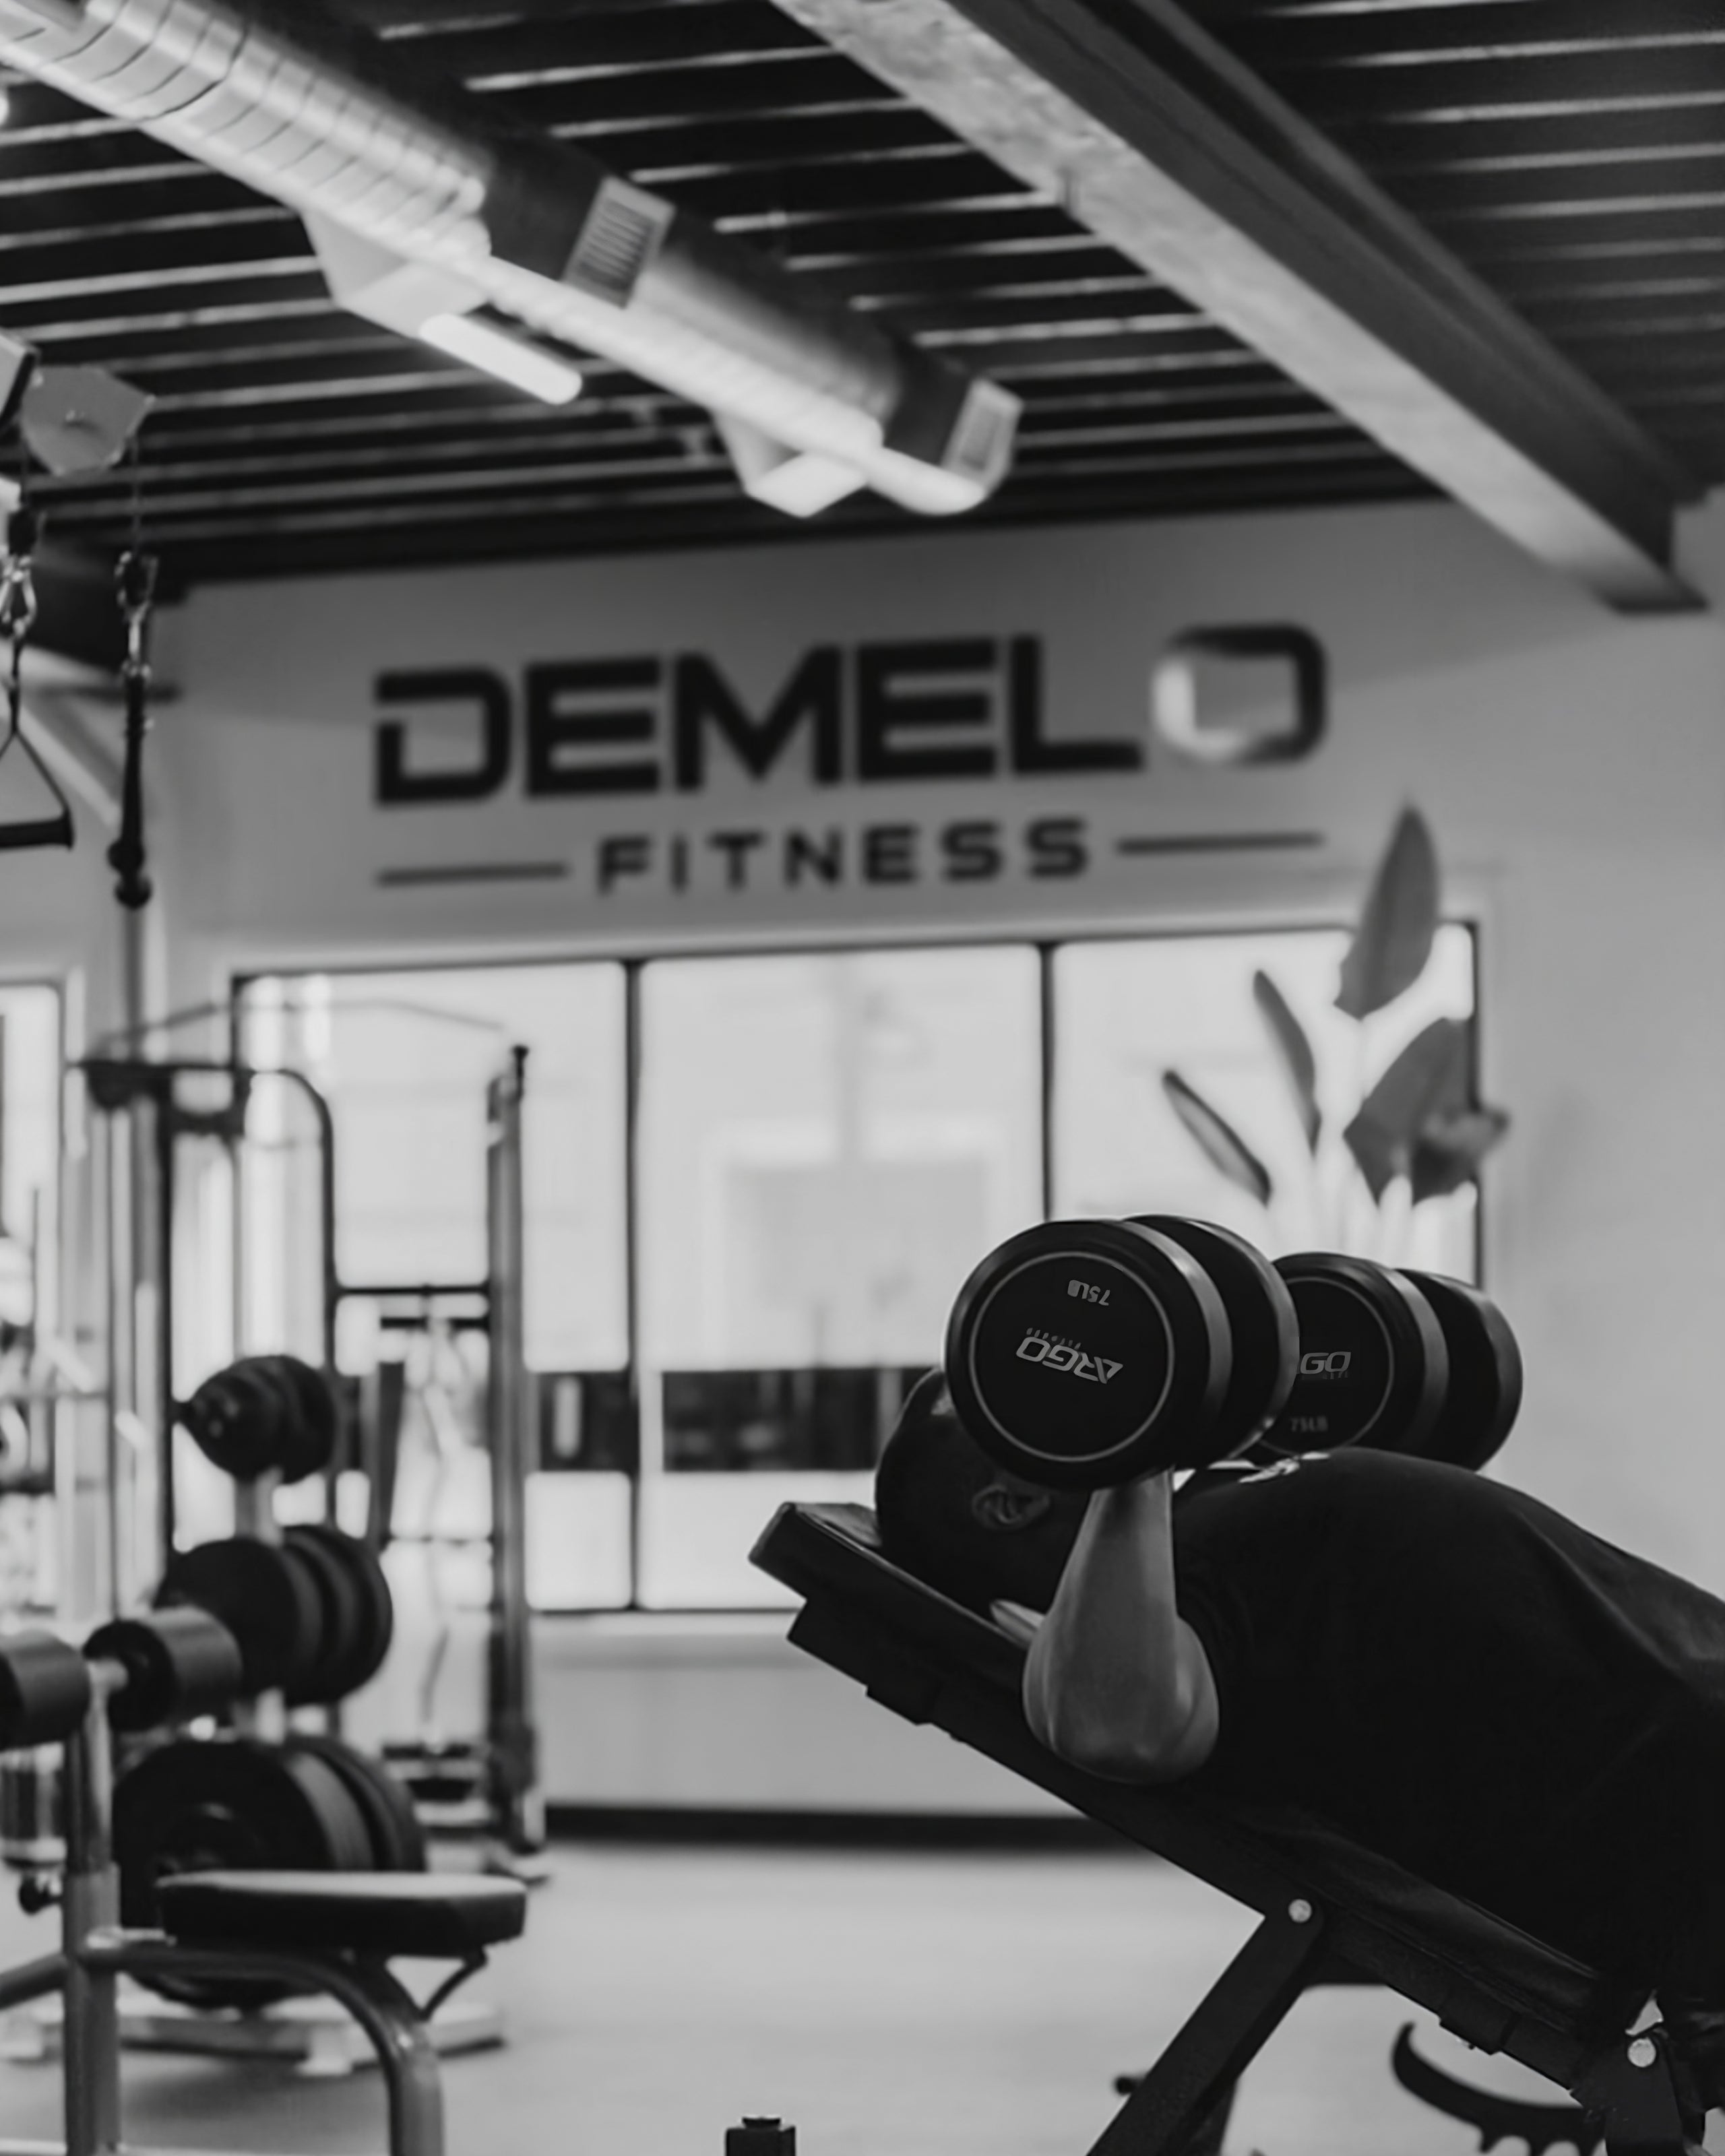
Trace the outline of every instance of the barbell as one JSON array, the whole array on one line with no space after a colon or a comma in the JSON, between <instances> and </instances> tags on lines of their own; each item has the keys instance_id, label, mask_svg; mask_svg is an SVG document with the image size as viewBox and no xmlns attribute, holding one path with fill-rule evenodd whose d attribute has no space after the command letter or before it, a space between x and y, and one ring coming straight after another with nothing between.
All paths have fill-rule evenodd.
<instances>
[{"instance_id":1,"label":"barbell","mask_svg":"<svg viewBox=\"0 0 1725 2156\"><path fill-rule=\"evenodd\" d=\"M955 1409L978 1443L1004 1468L1047 1487L1090 1488L1171 1469L1197 1468L1242 1455L1270 1457L1358 1444L1481 1467L1504 1441L1520 1403L1522 1368L1512 1332L1490 1300L1466 1284L1321 1252L1271 1262L1243 1238L1218 1225L1166 1214L1046 1223L1012 1237L982 1260L958 1292L947 1331L944 1370Z\"/></svg>"}]
</instances>

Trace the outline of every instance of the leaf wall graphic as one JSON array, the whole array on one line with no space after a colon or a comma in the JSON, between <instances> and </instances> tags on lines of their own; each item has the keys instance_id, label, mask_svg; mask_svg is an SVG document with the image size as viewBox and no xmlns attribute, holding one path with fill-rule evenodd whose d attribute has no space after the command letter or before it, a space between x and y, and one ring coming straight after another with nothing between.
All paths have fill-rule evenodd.
<instances>
[{"instance_id":1,"label":"leaf wall graphic","mask_svg":"<svg viewBox=\"0 0 1725 2156\"><path fill-rule=\"evenodd\" d=\"M1253 975L1252 989L1255 1003L1268 1029L1294 1096L1295 1104L1309 1151L1315 1154L1323 1121L1317 1099L1316 1060L1307 1034L1272 978L1260 969Z\"/></svg>"},{"instance_id":2,"label":"leaf wall graphic","mask_svg":"<svg viewBox=\"0 0 1725 2156\"><path fill-rule=\"evenodd\" d=\"M1230 1123L1173 1070L1168 1070L1162 1074L1162 1089L1177 1116L1216 1168L1262 1205L1268 1205L1273 1194L1273 1182L1268 1170Z\"/></svg>"},{"instance_id":3,"label":"leaf wall graphic","mask_svg":"<svg viewBox=\"0 0 1725 2156\"><path fill-rule=\"evenodd\" d=\"M1428 825L1416 809L1404 809L1375 872L1350 948L1343 960L1336 1004L1347 1015L1363 1019L1394 1001L1419 978L1429 959L1440 921L1440 878L1435 845Z\"/></svg>"}]
</instances>

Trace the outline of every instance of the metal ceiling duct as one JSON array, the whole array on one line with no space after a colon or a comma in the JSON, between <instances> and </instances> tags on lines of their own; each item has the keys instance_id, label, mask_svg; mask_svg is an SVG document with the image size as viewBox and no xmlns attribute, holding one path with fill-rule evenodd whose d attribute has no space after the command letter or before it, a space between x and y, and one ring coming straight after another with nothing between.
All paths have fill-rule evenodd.
<instances>
[{"instance_id":1,"label":"metal ceiling duct","mask_svg":"<svg viewBox=\"0 0 1725 2156\"><path fill-rule=\"evenodd\" d=\"M560 141L501 127L472 100L440 85L403 89L387 48L329 21L200 0L0 0L0 58L216 169L403 259L441 270L455 287L542 334L601 354L680 396L744 422L775 442L853 467L866 485L911 510L937 515L973 507L995 489L1010 462L1019 401L1001 386L948 365Z\"/></svg>"}]
</instances>

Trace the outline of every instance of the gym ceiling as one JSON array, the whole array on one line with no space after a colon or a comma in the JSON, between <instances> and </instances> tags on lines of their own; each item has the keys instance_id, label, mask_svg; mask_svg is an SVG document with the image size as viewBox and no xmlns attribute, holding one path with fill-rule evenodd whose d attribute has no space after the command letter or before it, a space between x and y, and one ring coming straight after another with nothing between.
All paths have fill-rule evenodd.
<instances>
[{"instance_id":1,"label":"gym ceiling","mask_svg":"<svg viewBox=\"0 0 1725 2156\"><path fill-rule=\"evenodd\" d=\"M561 140L767 259L770 270L1010 390L1023 403L1009 475L962 523L994 526L1455 496L1615 605L1664 608L1686 598L1668 564L1676 513L1725 476L1725 16L1717 0L333 0L340 30L375 80ZM103 561L131 534L135 494L170 593L208 580L773 540L792 534L934 528L875 491L853 493L804 526L747 497L706 408L609 361L576 353L586 384L573 403L545 405L336 305L300 216L270 197L13 68L0 141L0 327L53 365L97 364L153 398L136 465L31 481L52 537Z\"/></svg>"}]
</instances>

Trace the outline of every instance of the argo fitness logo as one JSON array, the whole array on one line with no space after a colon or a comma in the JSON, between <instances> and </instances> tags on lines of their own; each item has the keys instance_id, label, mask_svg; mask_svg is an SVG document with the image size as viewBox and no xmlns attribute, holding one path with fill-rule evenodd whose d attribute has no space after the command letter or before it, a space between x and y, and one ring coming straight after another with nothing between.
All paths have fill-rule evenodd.
<instances>
[{"instance_id":1,"label":"argo fitness logo","mask_svg":"<svg viewBox=\"0 0 1725 2156\"><path fill-rule=\"evenodd\" d=\"M1017 1358L1088 1381L1106 1384L1124 1368L1122 1363L1085 1352L1073 1344L1033 1330L1028 1331L1016 1352Z\"/></svg>"}]
</instances>

